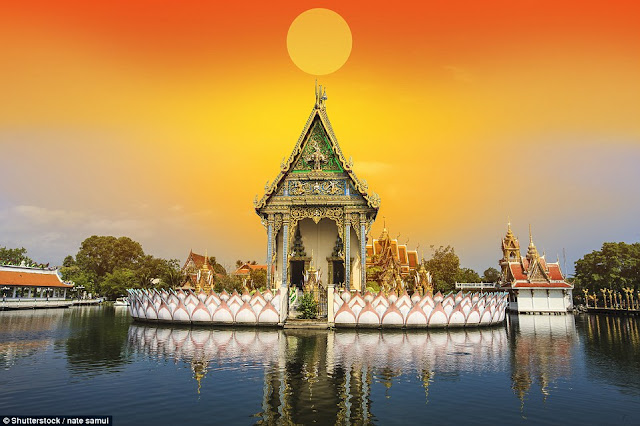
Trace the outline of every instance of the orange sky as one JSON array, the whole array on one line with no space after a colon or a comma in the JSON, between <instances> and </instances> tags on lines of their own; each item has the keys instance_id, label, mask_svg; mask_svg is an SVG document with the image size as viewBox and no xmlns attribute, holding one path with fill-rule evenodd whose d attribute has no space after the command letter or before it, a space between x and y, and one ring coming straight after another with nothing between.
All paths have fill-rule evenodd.
<instances>
[{"instance_id":1,"label":"orange sky","mask_svg":"<svg viewBox=\"0 0 640 426\"><path fill-rule=\"evenodd\" d=\"M184 260L190 248L211 253L230 265L236 258L264 260L266 237L251 202L277 174L281 158L289 155L313 105L314 76L304 73L288 58L286 32L297 14L319 6L337 11L351 27L354 49L343 68L318 80L327 87L327 110L345 156L353 156L356 172L383 200L379 217L385 216L391 232L414 247L452 244L464 264L480 271L497 264L499 243L509 215L515 232L525 244L530 222L538 248L553 259L566 248L568 264L607 241L638 241L640 205L636 184L640 179L640 6L631 1L587 1L579 3L554 1L338 2L167 2L129 0L125 2L23 1L4 6L0 19L0 94L0 246L25 246L36 260L55 263L76 252L81 240L93 234L127 235L141 242L147 253Z\"/></svg>"}]
</instances>

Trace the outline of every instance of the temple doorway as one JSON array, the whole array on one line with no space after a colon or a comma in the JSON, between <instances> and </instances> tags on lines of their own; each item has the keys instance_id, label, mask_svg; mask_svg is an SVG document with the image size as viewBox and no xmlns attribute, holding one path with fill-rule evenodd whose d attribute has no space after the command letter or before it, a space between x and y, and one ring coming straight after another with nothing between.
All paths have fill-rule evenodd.
<instances>
[{"instance_id":1,"label":"temple doorway","mask_svg":"<svg viewBox=\"0 0 640 426\"><path fill-rule=\"evenodd\" d=\"M338 261L333 261L333 270L332 283L337 284L345 283L344 282L345 269L344 266L344 261L340 260L336 260Z\"/></svg>"},{"instance_id":2,"label":"temple doorway","mask_svg":"<svg viewBox=\"0 0 640 426\"><path fill-rule=\"evenodd\" d=\"M296 287L299 289L303 288L304 277L305 261L303 260L294 260L290 262L291 279L290 281L291 285Z\"/></svg>"}]
</instances>

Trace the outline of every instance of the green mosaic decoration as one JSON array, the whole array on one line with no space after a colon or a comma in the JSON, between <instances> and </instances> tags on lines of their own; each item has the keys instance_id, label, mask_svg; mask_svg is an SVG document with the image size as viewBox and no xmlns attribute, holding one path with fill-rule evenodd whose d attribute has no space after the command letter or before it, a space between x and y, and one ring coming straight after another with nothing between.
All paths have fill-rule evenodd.
<instances>
[{"instance_id":1,"label":"green mosaic decoration","mask_svg":"<svg viewBox=\"0 0 640 426\"><path fill-rule=\"evenodd\" d=\"M333 172L344 172L337 157L333 151L325 130L320 122L316 120L310 132L301 154L292 169L293 173L298 173L314 171Z\"/></svg>"}]
</instances>

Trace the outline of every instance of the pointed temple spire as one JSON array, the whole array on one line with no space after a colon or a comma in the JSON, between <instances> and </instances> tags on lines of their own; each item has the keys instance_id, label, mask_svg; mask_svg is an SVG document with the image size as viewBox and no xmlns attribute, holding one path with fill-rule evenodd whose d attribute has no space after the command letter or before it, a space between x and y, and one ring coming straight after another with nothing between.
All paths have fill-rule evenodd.
<instances>
[{"instance_id":1,"label":"pointed temple spire","mask_svg":"<svg viewBox=\"0 0 640 426\"><path fill-rule=\"evenodd\" d=\"M530 242L528 247L527 258L531 260L532 259L536 259L540 256L539 255L535 246L533 242L532 235L531 226L529 223L529 232Z\"/></svg>"}]
</instances>

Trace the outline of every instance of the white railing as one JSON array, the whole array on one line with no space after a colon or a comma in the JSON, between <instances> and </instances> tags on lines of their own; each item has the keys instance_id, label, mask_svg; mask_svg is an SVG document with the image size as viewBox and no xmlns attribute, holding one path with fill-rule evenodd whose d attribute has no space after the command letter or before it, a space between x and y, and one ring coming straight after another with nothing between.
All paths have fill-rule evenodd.
<instances>
[{"instance_id":1,"label":"white railing","mask_svg":"<svg viewBox=\"0 0 640 426\"><path fill-rule=\"evenodd\" d=\"M458 289L495 289L497 288L496 283L460 283L456 282L455 284L455 288Z\"/></svg>"}]
</instances>

